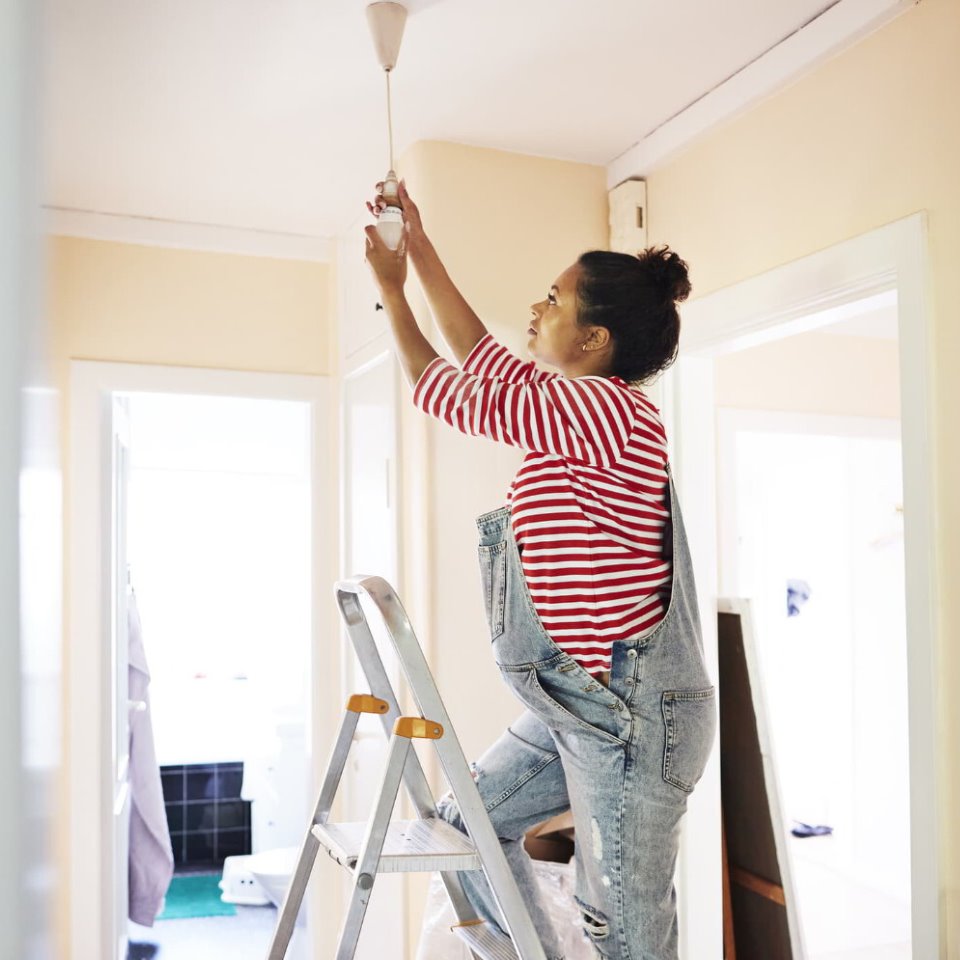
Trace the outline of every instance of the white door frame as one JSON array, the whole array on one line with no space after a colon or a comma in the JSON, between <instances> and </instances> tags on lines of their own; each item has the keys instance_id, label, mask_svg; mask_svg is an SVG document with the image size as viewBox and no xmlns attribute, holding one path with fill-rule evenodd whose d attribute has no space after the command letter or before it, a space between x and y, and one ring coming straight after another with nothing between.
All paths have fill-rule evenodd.
<instances>
[{"instance_id":1,"label":"white door frame","mask_svg":"<svg viewBox=\"0 0 960 960\"><path fill-rule=\"evenodd\" d=\"M110 758L109 657L104 641L110 614L102 605L101 552L110 547L102 541L101 452L103 441L102 399L114 392L145 392L303 401L311 405L312 481L311 551L315 584L311 631L312 694L307 743L316 782L316 757L324 757L332 748L335 730L329 706L339 707L339 651L330 638L336 635L336 622L331 595L335 562L332 534L337 528L335 471L329 453L331 387L326 377L84 361L70 362L68 557L69 611L66 666L69 734L66 761L69 803L69 869L66 879L70 902L69 923L70 960L100 960L109 954L103 940L104 918L113 886L113 866L102 851L110 849L103 837L104 769ZM315 897L309 926L315 941L326 940L323 931L337 927L337 903L325 904Z\"/></svg>"},{"instance_id":2,"label":"white door frame","mask_svg":"<svg viewBox=\"0 0 960 960\"><path fill-rule=\"evenodd\" d=\"M349 368L340 377L340 468L341 506L340 571L345 578L370 573L384 576L402 596L400 578L398 469L400 450L398 383L398 363L392 346L379 337L342 363ZM352 526L355 484L351 472L353 465L351 446L368 446L369 438L351 434L351 408L364 397L354 391L360 379L375 372L383 377L388 404L384 419L393 438L383 454L387 455L381 475L388 504L392 506L392 516L382 534L388 545L388 568L370 570L357 566ZM407 873L379 878L377 882L379 893L371 902L364 923L365 936L361 937L356 956L361 958L381 955L385 945L396 945L396 957L404 956L410 933L410 879L415 875ZM339 819L347 821L369 819L371 798L360 789L356 770L359 763L368 778L371 769L379 770L386 760L388 743L379 724L358 728L351 745L353 762L346 764L337 797ZM361 671L356 677L348 667L354 653L345 626L341 624L342 696L344 701L354 692L368 690L367 682ZM398 658L389 649L384 652L384 666L391 684L403 704L405 684ZM338 886L344 903L348 902L352 880L350 873L344 873ZM415 816L402 790L397 816Z\"/></svg>"},{"instance_id":3,"label":"white door frame","mask_svg":"<svg viewBox=\"0 0 960 960\"><path fill-rule=\"evenodd\" d=\"M907 604L911 833L912 937L915 960L943 956L940 903L942 868L939 859L938 758L936 656L939 634L939 589L937 579L936 496L931 294L927 248L927 214L922 211L691 302L684 307L680 357L664 383L664 411L673 436L674 456L703 611L717 609L717 531L714 357L833 323L868 297L875 303L890 302L892 290L896 292L899 332L904 500L905 591ZM719 770L705 786L710 805L691 803L688 831L715 853L717 880L701 877L702 857L698 850L695 870L687 870L685 889L691 915L684 928L687 939L702 945L686 954L691 957L721 957L719 929L712 931L719 906ZM716 624L704 617L705 644L714 670L716 663ZM697 933L697 923L708 917L711 933Z\"/></svg>"}]
</instances>

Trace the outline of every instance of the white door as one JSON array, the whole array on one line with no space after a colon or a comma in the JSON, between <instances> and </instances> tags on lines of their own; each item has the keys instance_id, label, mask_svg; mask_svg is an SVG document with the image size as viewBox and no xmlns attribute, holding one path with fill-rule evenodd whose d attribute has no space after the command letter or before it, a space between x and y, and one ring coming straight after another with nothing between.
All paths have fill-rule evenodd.
<instances>
[{"instance_id":1,"label":"white door","mask_svg":"<svg viewBox=\"0 0 960 960\"><path fill-rule=\"evenodd\" d=\"M106 804L104 812L107 820L103 834L111 848L104 859L113 866L105 874L113 888L104 892L103 902L109 905L105 913L104 942L110 945L109 960L126 960L128 919L128 850L130 809L129 760L128 655L126 525L129 460L129 424L126 398L106 393L103 406L104 423L103 516L104 520L103 543L108 545L102 559L104 567L102 582L105 590L103 609L110 612L104 621L106 627L105 646L109 653L105 689L111 692L102 708L109 709L109 722L102 725L110 739L103 754L108 759L104 771Z\"/></svg>"},{"instance_id":2,"label":"white door","mask_svg":"<svg viewBox=\"0 0 960 960\"><path fill-rule=\"evenodd\" d=\"M343 378L343 450L344 536L342 566L344 575L378 575L397 587L397 514L395 488L397 440L396 380L394 356L389 351ZM379 717L362 717L351 750L342 785L343 816L346 821L368 821L382 776L387 743ZM403 874L378 876L366 915L356 957L360 960L399 956L396 945L404 943ZM366 679L344 633L344 695L369 691ZM399 664L388 639L376 629L376 619L371 616L371 626L390 681L399 696Z\"/></svg>"}]
</instances>

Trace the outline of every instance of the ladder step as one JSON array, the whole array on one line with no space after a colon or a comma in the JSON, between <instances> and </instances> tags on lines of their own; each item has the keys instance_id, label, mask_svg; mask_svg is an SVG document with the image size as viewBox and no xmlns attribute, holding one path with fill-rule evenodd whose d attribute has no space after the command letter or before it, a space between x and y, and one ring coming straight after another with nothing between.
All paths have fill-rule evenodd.
<instances>
[{"instance_id":1,"label":"ladder step","mask_svg":"<svg viewBox=\"0 0 960 960\"><path fill-rule=\"evenodd\" d=\"M481 862L474 846L468 837L445 821L433 818L391 822L388 826L377 873L452 871L481 869ZM333 859L350 869L354 868L359 857L368 825L365 821L317 824L312 827L312 833Z\"/></svg>"},{"instance_id":2,"label":"ladder step","mask_svg":"<svg viewBox=\"0 0 960 960\"><path fill-rule=\"evenodd\" d=\"M468 945L472 952L484 960L519 960L513 941L497 927L486 921L474 922L452 926L451 930L456 934Z\"/></svg>"}]
</instances>

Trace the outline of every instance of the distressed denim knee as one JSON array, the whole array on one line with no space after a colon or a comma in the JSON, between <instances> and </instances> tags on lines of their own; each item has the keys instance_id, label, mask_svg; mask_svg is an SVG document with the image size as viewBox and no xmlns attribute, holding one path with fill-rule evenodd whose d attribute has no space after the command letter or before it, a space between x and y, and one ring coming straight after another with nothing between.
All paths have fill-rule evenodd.
<instances>
[{"instance_id":1,"label":"distressed denim knee","mask_svg":"<svg viewBox=\"0 0 960 960\"><path fill-rule=\"evenodd\" d=\"M575 898L579 910L584 933L590 942L601 956L605 956L603 949L609 937L609 923L605 915L595 908L589 906L579 899Z\"/></svg>"},{"instance_id":2,"label":"distressed denim knee","mask_svg":"<svg viewBox=\"0 0 960 960\"><path fill-rule=\"evenodd\" d=\"M564 773L551 734L535 716L527 712L520 716L471 766L480 797L549 960L563 960L559 940L548 913L540 898L538 883L531 861L524 847L524 836L531 827L568 808L569 804ZM461 871L460 879L465 894L479 917L505 929L500 912L483 871ZM456 829L467 832L458 803L450 792L437 801L438 816Z\"/></svg>"}]
</instances>

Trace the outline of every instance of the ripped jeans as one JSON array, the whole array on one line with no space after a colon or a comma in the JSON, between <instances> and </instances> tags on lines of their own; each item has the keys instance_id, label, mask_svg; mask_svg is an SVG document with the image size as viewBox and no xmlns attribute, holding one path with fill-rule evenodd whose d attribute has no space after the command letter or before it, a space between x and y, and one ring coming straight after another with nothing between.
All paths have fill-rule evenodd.
<instances>
[{"instance_id":1,"label":"ripped jeans","mask_svg":"<svg viewBox=\"0 0 960 960\"><path fill-rule=\"evenodd\" d=\"M540 902L532 866L522 844L526 830L570 808L575 827L576 897L582 927L596 954L607 960L677 960L678 931L674 877L682 819L689 796L702 775L714 743L717 721L715 692L705 665L689 551L671 478L673 581L666 616L649 635L612 643L609 685L605 687L553 642L540 623L529 596L506 508L479 517L481 570L494 656L504 680L526 709L474 764L478 790L514 873L548 958L561 959L558 937ZM483 871L462 872L464 890L480 917L504 926ZM441 818L464 831L456 803L448 794L437 803Z\"/></svg>"}]
</instances>

